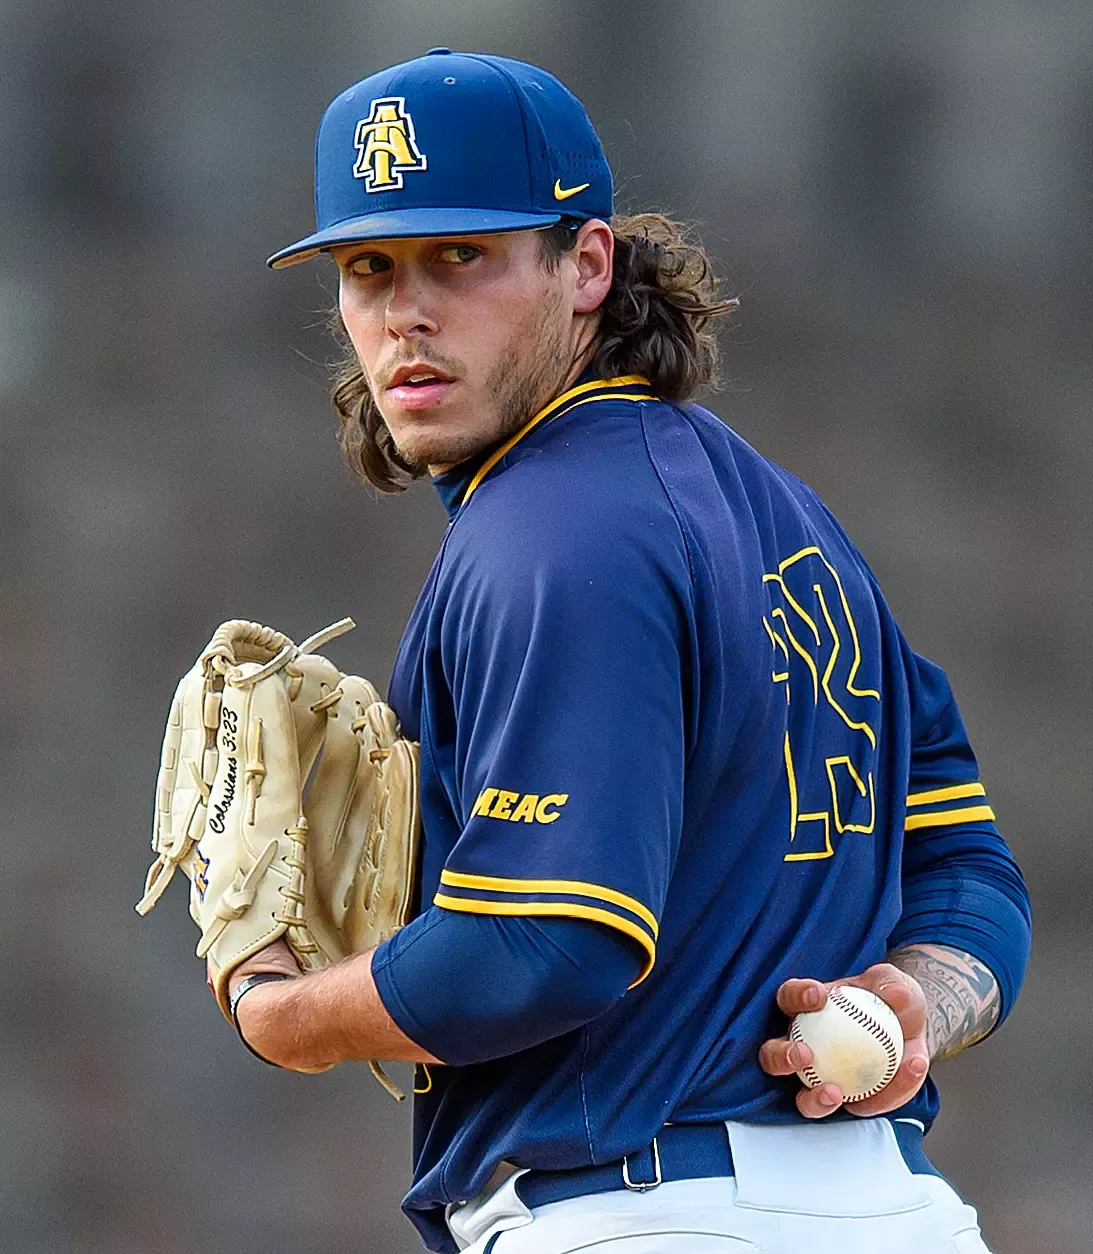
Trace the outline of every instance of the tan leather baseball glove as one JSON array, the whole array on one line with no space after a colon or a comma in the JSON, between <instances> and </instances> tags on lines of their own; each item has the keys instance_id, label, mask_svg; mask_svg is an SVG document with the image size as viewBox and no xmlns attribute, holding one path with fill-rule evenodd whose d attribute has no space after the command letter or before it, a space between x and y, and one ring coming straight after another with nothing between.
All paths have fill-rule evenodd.
<instances>
[{"instance_id":1,"label":"tan leather baseball glove","mask_svg":"<svg viewBox=\"0 0 1093 1254\"><path fill-rule=\"evenodd\" d=\"M217 1002L229 1019L228 982L231 972L251 955L283 936L303 970L317 970L377 944L408 922L420 829L417 745L401 737L395 714L365 679L345 674L314 652L355 625L347 618L297 645L283 634L253 622L237 619L222 624L175 692L167 724L156 791L152 848L155 855L137 911L143 915L155 905L178 867L190 880L189 912L202 932L196 954L208 959ZM403 1096L374 1062L372 1072L399 1099Z\"/></svg>"}]
</instances>

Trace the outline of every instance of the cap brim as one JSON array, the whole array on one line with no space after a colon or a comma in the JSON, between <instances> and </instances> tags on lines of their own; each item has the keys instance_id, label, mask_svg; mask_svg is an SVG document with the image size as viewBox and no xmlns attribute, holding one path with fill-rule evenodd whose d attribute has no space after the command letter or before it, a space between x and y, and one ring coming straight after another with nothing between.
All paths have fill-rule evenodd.
<instances>
[{"instance_id":1,"label":"cap brim","mask_svg":"<svg viewBox=\"0 0 1093 1254\"><path fill-rule=\"evenodd\" d=\"M561 220L563 214L527 213L481 209L409 208L385 213L375 213L335 225L306 237L272 255L266 262L271 268L281 268L304 261L333 246L361 241L402 238L472 235L545 228Z\"/></svg>"}]
</instances>

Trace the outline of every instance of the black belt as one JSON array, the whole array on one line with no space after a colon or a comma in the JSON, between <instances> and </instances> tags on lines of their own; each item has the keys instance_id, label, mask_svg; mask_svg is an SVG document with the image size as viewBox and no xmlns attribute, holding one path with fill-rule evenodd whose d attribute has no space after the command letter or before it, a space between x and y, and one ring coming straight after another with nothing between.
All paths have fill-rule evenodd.
<instances>
[{"instance_id":1,"label":"black belt","mask_svg":"<svg viewBox=\"0 0 1093 1254\"><path fill-rule=\"evenodd\" d=\"M521 1199L530 1209L576 1197L624 1189L643 1193L665 1182L689 1179L730 1177L735 1174L726 1124L720 1122L702 1124L671 1124L663 1127L648 1147L609 1164L553 1172L532 1170L518 1178L515 1188ZM927 1158L922 1147L923 1133L917 1124L892 1121L895 1137L908 1168L915 1174L941 1175Z\"/></svg>"}]
</instances>

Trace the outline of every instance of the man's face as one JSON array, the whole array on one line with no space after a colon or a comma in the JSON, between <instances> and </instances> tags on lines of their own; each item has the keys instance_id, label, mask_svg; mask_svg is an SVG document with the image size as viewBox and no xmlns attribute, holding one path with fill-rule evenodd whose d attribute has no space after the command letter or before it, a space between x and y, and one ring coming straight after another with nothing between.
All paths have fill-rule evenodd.
<instances>
[{"instance_id":1,"label":"man's face","mask_svg":"<svg viewBox=\"0 0 1093 1254\"><path fill-rule=\"evenodd\" d=\"M580 264L566 255L553 272L542 263L539 233L526 231L492 235L390 240L343 245L331 250L340 270L340 313L377 405L401 454L410 462L437 468L449 466L493 445L515 431L564 387L584 344Z\"/></svg>"}]
</instances>

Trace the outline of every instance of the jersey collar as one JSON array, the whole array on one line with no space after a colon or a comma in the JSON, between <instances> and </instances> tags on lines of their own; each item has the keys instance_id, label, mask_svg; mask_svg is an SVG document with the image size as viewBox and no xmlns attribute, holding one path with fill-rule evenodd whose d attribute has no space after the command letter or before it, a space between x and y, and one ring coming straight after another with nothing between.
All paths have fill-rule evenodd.
<instances>
[{"instance_id":1,"label":"jersey collar","mask_svg":"<svg viewBox=\"0 0 1093 1254\"><path fill-rule=\"evenodd\" d=\"M460 504L465 505L484 480L501 460L534 429L567 413L576 407L596 401L611 399L654 400L649 381L642 375L628 375L605 380L592 380L570 388L545 406L518 431L489 455L470 479Z\"/></svg>"},{"instance_id":2,"label":"jersey collar","mask_svg":"<svg viewBox=\"0 0 1093 1254\"><path fill-rule=\"evenodd\" d=\"M490 454L486 451L460 462L441 473L432 477L432 482L451 521L459 509L469 483Z\"/></svg>"},{"instance_id":3,"label":"jersey collar","mask_svg":"<svg viewBox=\"0 0 1093 1254\"><path fill-rule=\"evenodd\" d=\"M534 430L582 405L606 399L655 400L648 378L637 374L604 379L588 379L586 374L573 386L555 398L534 415L522 428L493 450L461 462L439 475L433 477L432 481L451 520L470 499L484 480L512 449Z\"/></svg>"}]
</instances>

